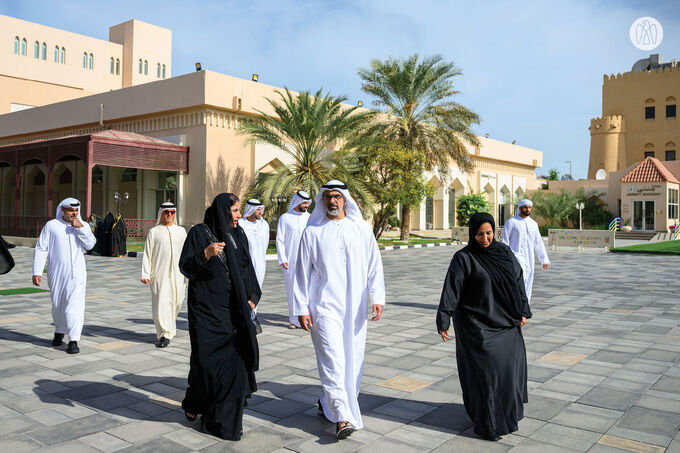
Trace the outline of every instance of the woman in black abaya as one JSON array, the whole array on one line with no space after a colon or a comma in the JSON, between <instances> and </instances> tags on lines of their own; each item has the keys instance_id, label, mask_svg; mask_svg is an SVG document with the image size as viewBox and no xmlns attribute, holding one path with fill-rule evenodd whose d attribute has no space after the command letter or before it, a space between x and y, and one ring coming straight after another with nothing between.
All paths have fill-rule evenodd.
<instances>
[{"instance_id":1,"label":"woman in black abaya","mask_svg":"<svg viewBox=\"0 0 680 453\"><path fill-rule=\"evenodd\" d=\"M470 219L468 245L454 255L448 270L437 314L437 328L444 341L451 339L448 333L452 316L456 341L456 359L465 408L474 425L474 432L481 437L490 440L498 440L500 436L518 430L518 421L523 418L523 404L528 402L526 350L521 329L526 323L531 314L524 287L522 269L509 247L494 239L495 222L492 216L486 213L476 213Z\"/></svg>"},{"instance_id":2,"label":"woman in black abaya","mask_svg":"<svg viewBox=\"0 0 680 453\"><path fill-rule=\"evenodd\" d=\"M248 244L245 233L237 224L240 214L239 199L235 195L224 193L217 196L205 213L204 222L193 227L189 232L180 257L180 270L189 279L188 300L188 316L191 347L190 369L186 394L182 406L187 417L192 421L200 413L203 430L223 439L240 440L242 433L242 418L245 401L256 389L255 372L258 367L258 349L255 328L251 320L251 312L261 295L248 250Z\"/></svg>"}]
</instances>

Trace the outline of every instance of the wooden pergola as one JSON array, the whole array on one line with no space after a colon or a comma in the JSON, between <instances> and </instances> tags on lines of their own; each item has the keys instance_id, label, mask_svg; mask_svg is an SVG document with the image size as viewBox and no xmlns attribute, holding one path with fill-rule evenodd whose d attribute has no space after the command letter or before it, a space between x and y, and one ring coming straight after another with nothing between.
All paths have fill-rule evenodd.
<instances>
[{"instance_id":1,"label":"wooden pergola","mask_svg":"<svg viewBox=\"0 0 680 453\"><path fill-rule=\"evenodd\" d=\"M74 159L82 160L87 171L87 181L84 219L91 215L92 189L92 171L95 165L154 170L188 172L188 158L189 148L155 138L134 133L115 130L104 130L93 134L70 136L48 140L42 140L0 147L0 165L9 165L15 169L15 215L19 216L20 206L21 168L24 164L38 162L43 163L47 169L48 191L47 210L48 214L53 212L53 171L56 163L63 160Z\"/></svg>"}]
</instances>

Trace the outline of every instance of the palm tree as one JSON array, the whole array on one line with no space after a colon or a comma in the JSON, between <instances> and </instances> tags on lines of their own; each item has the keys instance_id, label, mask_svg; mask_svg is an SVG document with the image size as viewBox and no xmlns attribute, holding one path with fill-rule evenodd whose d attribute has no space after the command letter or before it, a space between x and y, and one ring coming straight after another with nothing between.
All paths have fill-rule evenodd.
<instances>
[{"instance_id":1,"label":"palm tree","mask_svg":"<svg viewBox=\"0 0 680 453\"><path fill-rule=\"evenodd\" d=\"M258 110L259 116L249 118L241 122L238 133L249 136L251 142L271 144L293 157L294 163L280 167L270 173L258 173L251 187L249 195L269 205L271 196L286 195L289 199L296 190L304 190L313 196L327 180L336 179L344 182L362 208L367 209L371 204L370 196L358 177L357 159L348 158L349 153L337 152L354 149L367 140L363 132L371 122L375 113L344 105L345 97L334 97L319 90L312 96L307 90L295 95L286 88L284 92L276 91L279 100L266 99L273 110L273 116Z\"/></svg>"},{"instance_id":2,"label":"palm tree","mask_svg":"<svg viewBox=\"0 0 680 453\"><path fill-rule=\"evenodd\" d=\"M432 170L436 167L444 174L451 161L466 172L473 167L465 145L479 146L478 138L469 128L480 121L479 116L467 108L453 101L452 97L459 93L453 88L453 78L463 73L451 62L445 62L440 55L422 58L417 53L405 59L372 60L369 69L359 69L358 74L362 81L362 90L375 97L374 105L384 108L384 113L376 123L372 130L386 140L395 142L401 146L424 153L425 169ZM401 240L408 240L412 206L402 204ZM423 171L421 167L412 171Z\"/></svg>"}]
</instances>

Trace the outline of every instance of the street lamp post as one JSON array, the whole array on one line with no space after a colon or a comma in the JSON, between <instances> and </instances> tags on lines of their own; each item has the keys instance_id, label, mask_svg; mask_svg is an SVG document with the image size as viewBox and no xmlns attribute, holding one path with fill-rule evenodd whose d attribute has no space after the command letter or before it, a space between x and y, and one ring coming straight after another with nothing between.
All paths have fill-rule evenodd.
<instances>
[{"instance_id":1,"label":"street lamp post","mask_svg":"<svg viewBox=\"0 0 680 453\"><path fill-rule=\"evenodd\" d=\"M121 204L123 204L127 202L129 198L129 194L130 193L126 192L121 196L116 190L113 195L114 200L117 204L117 212L119 216L121 213Z\"/></svg>"},{"instance_id":2,"label":"street lamp post","mask_svg":"<svg viewBox=\"0 0 680 453\"><path fill-rule=\"evenodd\" d=\"M576 205L576 207L579 211L579 230L582 230L582 211L584 208L584 203L582 202L577 202Z\"/></svg>"},{"instance_id":3,"label":"street lamp post","mask_svg":"<svg viewBox=\"0 0 680 453\"><path fill-rule=\"evenodd\" d=\"M278 219L280 216L280 207L288 201L288 198L284 195L279 195L275 196L273 193L270 197L270 201L272 204L276 204L276 213L277 215L276 218L278 224Z\"/></svg>"}]
</instances>

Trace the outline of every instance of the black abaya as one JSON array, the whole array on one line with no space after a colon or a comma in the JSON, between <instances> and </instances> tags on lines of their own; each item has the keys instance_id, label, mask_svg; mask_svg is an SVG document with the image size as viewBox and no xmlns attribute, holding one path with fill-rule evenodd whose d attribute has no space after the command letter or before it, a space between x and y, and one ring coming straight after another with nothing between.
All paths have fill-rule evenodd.
<instances>
[{"instance_id":1,"label":"black abaya","mask_svg":"<svg viewBox=\"0 0 680 453\"><path fill-rule=\"evenodd\" d=\"M530 318L531 314L525 293L521 267L508 247L494 240L488 248L481 248L473 237L483 222L493 225L493 218L475 214L471 220L470 244L455 254L448 269L437 315L437 331L449 330L451 316L454 325L458 371L466 411L473 422L475 432L482 437L491 439L517 430L519 420L523 419L523 404L528 401L526 351L520 324L523 317Z\"/></svg>"},{"instance_id":2,"label":"black abaya","mask_svg":"<svg viewBox=\"0 0 680 453\"><path fill-rule=\"evenodd\" d=\"M6 245L7 243L0 235L0 275L8 273L15 265L13 258Z\"/></svg>"},{"instance_id":3,"label":"black abaya","mask_svg":"<svg viewBox=\"0 0 680 453\"><path fill-rule=\"evenodd\" d=\"M111 256L124 256L127 252L126 248L127 232L124 220L121 215L117 215L114 223L111 228Z\"/></svg>"},{"instance_id":4,"label":"black abaya","mask_svg":"<svg viewBox=\"0 0 680 453\"><path fill-rule=\"evenodd\" d=\"M183 248L180 263L181 272L189 279L188 304L189 330L192 350L190 361L189 384L182 405L185 411L202 415L203 430L224 439L239 440L242 432L242 418L245 401L256 389L255 372L258 366L258 349L254 326L251 322L249 300L256 304L261 296L248 251L247 240L244 233L231 225L231 215L223 218L222 214L232 205L220 194L206 213L205 223L194 226L189 232ZM207 259L203 251L213 242L225 242L224 253Z\"/></svg>"}]
</instances>

